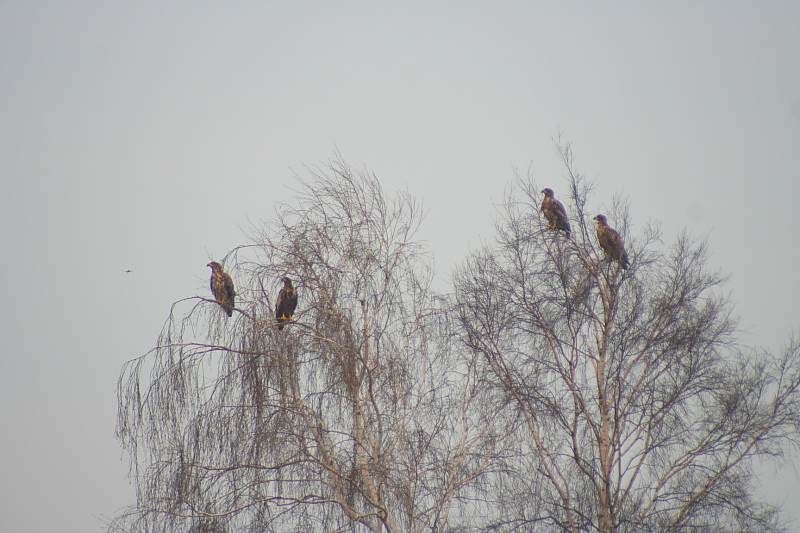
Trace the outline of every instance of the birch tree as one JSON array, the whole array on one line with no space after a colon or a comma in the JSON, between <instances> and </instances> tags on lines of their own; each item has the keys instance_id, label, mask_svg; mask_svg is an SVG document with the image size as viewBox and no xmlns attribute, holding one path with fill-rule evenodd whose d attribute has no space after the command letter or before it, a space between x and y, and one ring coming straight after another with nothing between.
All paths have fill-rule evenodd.
<instances>
[{"instance_id":1,"label":"birch tree","mask_svg":"<svg viewBox=\"0 0 800 533\"><path fill-rule=\"evenodd\" d=\"M781 456L788 446L796 445L800 416L800 345L794 339L779 357L742 348L736 339L737 323L729 301L720 289L726 277L708 266L708 243L683 233L669 246L661 246L659 226L646 226L634 237L625 203L616 200L606 215L624 238L632 266L624 271L617 262L606 262L597 244L588 206L593 186L576 172L570 145L559 145L558 152L566 165L569 188L562 195L573 229L571 236L549 229L540 212L540 187L523 178L505 200L497 225L496 243L475 251L455 272L455 291L463 342L481 359L481 377L495 389L496 408L517 443L507 452L507 475L494 477L492 492L503 511L486 523L486 531L531 532L762 532L782 530L778 509L754 497L753 461Z\"/></svg>"},{"instance_id":2,"label":"birch tree","mask_svg":"<svg viewBox=\"0 0 800 533\"><path fill-rule=\"evenodd\" d=\"M343 531L396 532L448 531L469 517L469 506L460 504L462 492L490 466L501 436L495 434L494 421L474 410L481 393L467 359L458 355L447 316L447 299L431 290L432 271L428 256L414 237L422 219L421 207L407 192L388 199L374 175L335 159L327 168L311 170L310 178L299 179L295 202L279 205L274 219L252 230L249 243L234 250L223 262L236 281L238 306L230 320L213 300L196 296L176 304L154 351L125 365L120 381L118 434L130 456L138 501L115 520L111 530L220 532L235 531ZM295 319L278 332L273 308L281 277L291 277L300 295Z\"/></svg>"}]
</instances>

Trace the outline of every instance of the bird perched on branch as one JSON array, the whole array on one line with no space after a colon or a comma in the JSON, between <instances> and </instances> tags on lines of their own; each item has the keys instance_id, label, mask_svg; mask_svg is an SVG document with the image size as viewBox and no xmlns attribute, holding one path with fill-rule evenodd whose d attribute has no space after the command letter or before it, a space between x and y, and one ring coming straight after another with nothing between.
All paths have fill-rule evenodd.
<instances>
[{"instance_id":1,"label":"bird perched on branch","mask_svg":"<svg viewBox=\"0 0 800 533\"><path fill-rule=\"evenodd\" d=\"M298 302L298 294L289 277L283 277L284 286L279 292L276 303L276 318L278 325L278 331L282 330L285 323L291 321Z\"/></svg>"},{"instance_id":2,"label":"bird perched on branch","mask_svg":"<svg viewBox=\"0 0 800 533\"><path fill-rule=\"evenodd\" d=\"M541 192L545 194L541 206L541 211L549 224L548 229L562 230L568 235L570 235L570 226L564 206L561 202L554 198L553 190L549 188L545 188Z\"/></svg>"},{"instance_id":3,"label":"bird perched on branch","mask_svg":"<svg viewBox=\"0 0 800 533\"><path fill-rule=\"evenodd\" d=\"M622 269L627 269L629 263L627 254L625 250L623 241L619 234L607 224L607 219L605 215L599 214L594 219L597 224L597 238L599 243L605 254L605 260L608 261L614 260L618 261Z\"/></svg>"},{"instance_id":4,"label":"bird perched on branch","mask_svg":"<svg viewBox=\"0 0 800 533\"><path fill-rule=\"evenodd\" d=\"M210 281L210 289L215 299L222 307L229 317L232 316L233 309L235 305L235 293L233 281L229 275L222 270L222 266L218 263L213 261L207 264L212 270Z\"/></svg>"}]
</instances>

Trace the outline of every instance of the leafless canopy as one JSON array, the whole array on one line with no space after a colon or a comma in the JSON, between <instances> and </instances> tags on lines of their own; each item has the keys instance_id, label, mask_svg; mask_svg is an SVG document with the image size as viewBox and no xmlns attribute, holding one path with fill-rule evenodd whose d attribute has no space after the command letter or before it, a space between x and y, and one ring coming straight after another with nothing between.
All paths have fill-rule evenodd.
<instances>
[{"instance_id":1,"label":"leafless canopy","mask_svg":"<svg viewBox=\"0 0 800 533\"><path fill-rule=\"evenodd\" d=\"M496 409L514 434L516 446L507 453L506 475L496 477L491 488L503 511L485 526L491 531L748 532L781 530L776 509L753 498L752 460L766 456L777 456L796 439L800 409L800 347L794 340L780 358L739 349L730 304L717 288L725 278L707 267L707 245L684 234L662 252L658 227L645 227L640 238L632 238L625 204L617 200L608 216L625 240L631 260L630 270L621 270L618 262L606 262L596 242L587 203L593 187L575 171L570 145L558 145L568 172L572 236L547 230L538 208L540 187L523 178L507 198L497 224L497 243L474 252L454 274L455 291L464 342L482 359L482 378L495 389Z\"/></svg>"},{"instance_id":2,"label":"leafless canopy","mask_svg":"<svg viewBox=\"0 0 800 533\"><path fill-rule=\"evenodd\" d=\"M780 357L741 348L731 307L719 288L725 277L707 267L707 243L683 234L665 248L658 226L646 226L633 235L625 203L618 200L603 211L624 240L631 265L625 271L598 247L588 203L593 185L576 173L569 145L558 145L568 173L569 192L559 187L572 232L549 230L540 210L540 187L523 178L507 196L497 223L497 243L474 251L454 273L452 297L433 293L431 263L414 235L422 218L420 206L405 192L388 200L375 177L338 160L300 180L295 202L278 206L274 220L252 229L248 242L222 260L237 285L237 306L230 320L215 300L196 296L176 303L154 350L126 364L119 381L118 435L129 454L138 500L110 525L113 532L470 532L781 532L779 510L753 497L753 461L781 457L800 433L800 342L792 340ZM293 280L300 301L291 321L278 331L273 301L285 276Z\"/></svg>"},{"instance_id":3,"label":"leafless canopy","mask_svg":"<svg viewBox=\"0 0 800 533\"><path fill-rule=\"evenodd\" d=\"M374 176L338 160L301 181L294 205L279 205L274 220L252 230L251 242L226 257L226 268L236 279L239 300L235 320L224 319L218 306L208 299L194 298L177 304L154 351L125 365L119 384L120 404L118 434L132 458L132 473L138 489L137 503L115 520L112 530L221 532L226 531L445 531L452 520L451 510L469 507L458 502L463 488L485 470L494 440L486 438L493 424L472 413L476 388L469 374L469 360L457 360L446 318L446 300L430 290L431 268L414 236L421 219L420 206L406 193L387 200ZM274 300L284 275L294 280L300 298L294 321L278 331L274 314Z\"/></svg>"}]
</instances>

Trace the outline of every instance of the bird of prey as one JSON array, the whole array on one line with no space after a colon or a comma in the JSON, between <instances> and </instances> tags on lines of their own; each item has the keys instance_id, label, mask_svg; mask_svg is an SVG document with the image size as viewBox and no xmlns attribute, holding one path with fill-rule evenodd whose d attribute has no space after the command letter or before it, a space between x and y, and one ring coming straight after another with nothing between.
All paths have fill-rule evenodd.
<instances>
[{"instance_id":1,"label":"bird of prey","mask_svg":"<svg viewBox=\"0 0 800 533\"><path fill-rule=\"evenodd\" d=\"M235 305L235 293L233 281L229 275L222 270L222 266L218 263L213 261L207 264L212 270L210 281L210 289L215 299L222 307L229 317L231 316Z\"/></svg>"},{"instance_id":2,"label":"bird of prey","mask_svg":"<svg viewBox=\"0 0 800 533\"><path fill-rule=\"evenodd\" d=\"M549 224L548 229L563 230L569 236L571 231L565 208L561 202L554 198L553 190L549 188L545 188L541 192L545 194L541 206L541 211Z\"/></svg>"},{"instance_id":3,"label":"bird of prey","mask_svg":"<svg viewBox=\"0 0 800 533\"><path fill-rule=\"evenodd\" d=\"M289 277L283 277L284 286L280 291L278 295L275 308L276 310L276 318L278 325L278 331L282 330L284 325L291 320L298 301L298 294Z\"/></svg>"},{"instance_id":4,"label":"bird of prey","mask_svg":"<svg viewBox=\"0 0 800 533\"><path fill-rule=\"evenodd\" d=\"M594 219L597 224L597 238L599 243L605 254L605 259L608 261L614 260L618 261L622 269L627 269L629 263L627 254L625 250L623 241L619 234L607 224L607 219L605 215L599 214Z\"/></svg>"}]
</instances>

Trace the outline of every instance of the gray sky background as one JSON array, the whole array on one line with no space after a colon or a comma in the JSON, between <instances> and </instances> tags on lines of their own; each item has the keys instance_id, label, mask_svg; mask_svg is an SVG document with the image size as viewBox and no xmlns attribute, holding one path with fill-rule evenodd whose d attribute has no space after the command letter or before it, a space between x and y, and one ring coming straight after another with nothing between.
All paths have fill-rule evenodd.
<instances>
[{"instance_id":1,"label":"gray sky background","mask_svg":"<svg viewBox=\"0 0 800 533\"><path fill-rule=\"evenodd\" d=\"M208 292L209 262L245 241L241 230L273 213L274 201L291 201L292 172L330 159L337 148L348 163L374 171L389 192L406 187L430 210L421 233L435 259L443 287L451 268L483 240L492 240L492 214L516 168L564 196L564 173L550 140L560 132L573 144L579 170L599 183L591 208L602 212L617 192L630 199L634 236L645 222L662 220L667 243L686 226L695 236L709 235L713 264L732 275L727 287L741 315L742 342L775 351L800 324L800 3L796 2L393 2L0 2L0 212L3 274L0 331L0 533L100 532L101 519L133 500L126 460L114 436L116 383L122 363L151 349L174 300ZM800 514L800 465L796 462L763 469L763 491Z\"/></svg>"}]
</instances>

